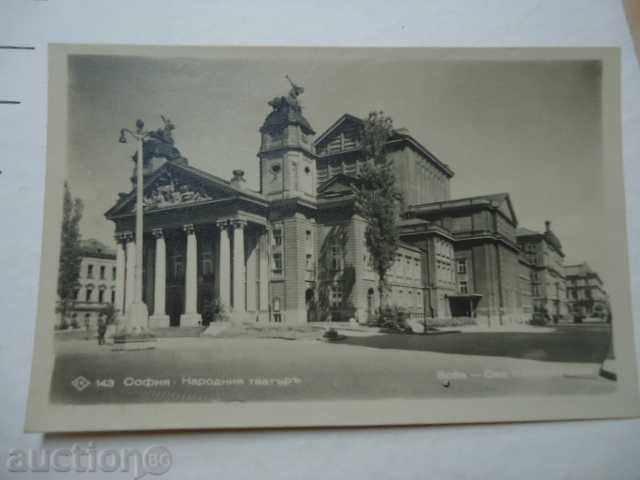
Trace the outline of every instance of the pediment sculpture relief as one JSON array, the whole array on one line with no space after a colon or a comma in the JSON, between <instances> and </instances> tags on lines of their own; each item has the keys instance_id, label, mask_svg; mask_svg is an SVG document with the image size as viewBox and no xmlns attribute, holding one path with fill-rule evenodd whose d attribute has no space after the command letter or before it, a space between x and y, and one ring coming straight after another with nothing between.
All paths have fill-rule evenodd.
<instances>
[{"instance_id":1,"label":"pediment sculpture relief","mask_svg":"<svg viewBox=\"0 0 640 480\"><path fill-rule=\"evenodd\" d=\"M151 191L144 195L143 204L145 210L159 209L211 200L212 198L204 189L182 182L168 175L161 178Z\"/></svg>"}]
</instances>

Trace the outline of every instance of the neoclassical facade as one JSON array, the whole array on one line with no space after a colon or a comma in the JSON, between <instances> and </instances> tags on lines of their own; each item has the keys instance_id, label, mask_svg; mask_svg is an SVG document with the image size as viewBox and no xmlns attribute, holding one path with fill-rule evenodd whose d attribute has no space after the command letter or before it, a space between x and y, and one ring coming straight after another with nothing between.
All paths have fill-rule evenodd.
<instances>
[{"instance_id":1,"label":"neoclassical facade","mask_svg":"<svg viewBox=\"0 0 640 480\"><path fill-rule=\"evenodd\" d=\"M260 128L261 142L257 153L260 185L257 192L247 188L242 170L234 170L230 181L190 166L174 147L169 130L145 144L143 296L151 314L151 326L191 326L211 323L220 307L233 321L299 323L326 319L368 321L379 304L377 280L364 239L366 221L357 214L352 190L365 161L361 148L362 119L345 113L318 137L303 113L298 100L302 89L295 86L287 96L276 97L268 103L271 108ZM452 200L449 185L455 172L403 128L395 130L387 144L388 156L393 165L403 200L400 222L401 243L388 276L388 303L404 308L414 319L464 317L492 325L528 321L532 314L531 264L523 253L522 238L517 234L518 221L509 194L502 193ZM133 267L135 263L135 189L131 189L105 215L115 226L117 243L115 304L123 314L133 296ZM172 155L157 154L168 149Z\"/></svg>"},{"instance_id":2,"label":"neoclassical facade","mask_svg":"<svg viewBox=\"0 0 640 480\"><path fill-rule=\"evenodd\" d=\"M149 177L145 191L145 224L143 264L143 297L151 313L151 324L158 326L193 326L208 321L215 302L219 302L237 319L265 319L269 308L268 241L269 237L268 204L263 197L244 189L242 172L237 171L234 180L226 182L185 165L167 162ZM116 259L117 270L125 273L118 276L115 302L118 309L124 313L128 301L133 298L133 276L135 257L134 219L132 215L135 202L135 195L127 195L108 214L116 223L118 245ZM167 192L174 192L175 196L161 196ZM154 200L158 194L163 200Z\"/></svg>"}]
</instances>

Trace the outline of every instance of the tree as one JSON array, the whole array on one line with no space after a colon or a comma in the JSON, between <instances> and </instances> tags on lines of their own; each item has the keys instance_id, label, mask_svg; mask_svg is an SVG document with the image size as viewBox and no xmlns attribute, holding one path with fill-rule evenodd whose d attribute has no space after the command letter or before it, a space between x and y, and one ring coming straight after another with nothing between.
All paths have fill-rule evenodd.
<instances>
[{"instance_id":1,"label":"tree","mask_svg":"<svg viewBox=\"0 0 640 480\"><path fill-rule=\"evenodd\" d=\"M59 302L57 311L61 314L62 322L66 324L66 319L69 313L73 308L75 303L75 294L79 286L79 278L81 262L81 249L80 242L81 238L79 226L83 211L83 204L81 199L73 198L66 181L64 187L63 212L61 234L61 241L57 290Z\"/></svg>"},{"instance_id":2,"label":"tree","mask_svg":"<svg viewBox=\"0 0 640 480\"><path fill-rule=\"evenodd\" d=\"M370 112L364 123L362 134L363 151L366 162L359 176L359 181L354 188L356 209L367 223L365 231L365 241L372 260L372 266L378 277L378 290L381 308L384 304L384 293L387 287L386 276L394 262L399 243L399 232L398 228L399 208L402 197L396 185L396 180L392 165L387 156L386 144L393 131L392 119L380 111Z\"/></svg>"}]
</instances>

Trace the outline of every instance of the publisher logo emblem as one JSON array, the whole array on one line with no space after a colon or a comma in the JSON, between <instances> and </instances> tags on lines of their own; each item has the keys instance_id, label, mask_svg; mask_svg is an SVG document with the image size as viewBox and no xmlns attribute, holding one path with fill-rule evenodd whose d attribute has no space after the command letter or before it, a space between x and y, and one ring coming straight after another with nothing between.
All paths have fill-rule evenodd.
<instances>
[{"instance_id":1,"label":"publisher logo emblem","mask_svg":"<svg viewBox=\"0 0 640 480\"><path fill-rule=\"evenodd\" d=\"M79 376L70 382L77 391L82 391L91 385L91 382L83 376Z\"/></svg>"}]
</instances>

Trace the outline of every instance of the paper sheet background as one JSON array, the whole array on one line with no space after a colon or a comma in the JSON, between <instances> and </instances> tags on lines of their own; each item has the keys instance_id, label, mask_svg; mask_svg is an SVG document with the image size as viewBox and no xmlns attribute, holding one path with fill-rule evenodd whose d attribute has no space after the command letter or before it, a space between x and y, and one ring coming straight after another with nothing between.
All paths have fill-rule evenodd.
<instances>
[{"instance_id":1,"label":"paper sheet background","mask_svg":"<svg viewBox=\"0 0 640 480\"><path fill-rule=\"evenodd\" d=\"M0 401L0 455L4 463L8 449L44 446L48 448L94 441L99 448L165 445L173 451L175 465L166 478L304 478L590 478L637 478L640 471L640 421L583 422L496 426L249 433L207 433L156 435L46 437L22 434L34 326L40 249L46 137L46 47L47 42L194 44L280 44L426 46L622 46L623 78L623 129L633 294L639 290L640 262L637 248L640 218L634 211L640 200L638 156L640 148L640 73L620 1L508 1L362 2L264 2L258 6L245 3L174 2L142 1L137 2L25 1L11 0L4 2L0 23L0 45L35 45L36 51L0 53L0 98L21 100L20 106L0 106L0 218L4 219L0 244L0 304L2 308L0 336L0 376L4 388ZM640 345L638 307L635 300L636 348ZM95 478L131 478L114 474L94 474ZM0 476L6 475L4 465L0 465Z\"/></svg>"}]
</instances>

